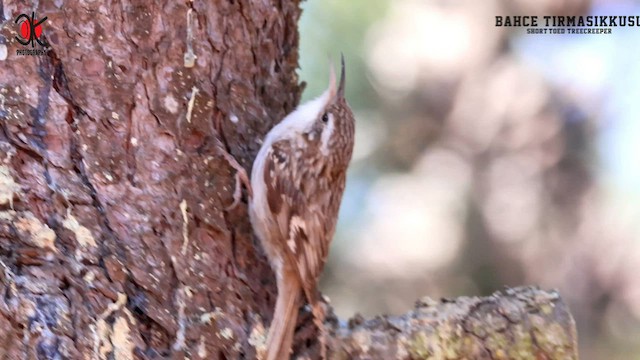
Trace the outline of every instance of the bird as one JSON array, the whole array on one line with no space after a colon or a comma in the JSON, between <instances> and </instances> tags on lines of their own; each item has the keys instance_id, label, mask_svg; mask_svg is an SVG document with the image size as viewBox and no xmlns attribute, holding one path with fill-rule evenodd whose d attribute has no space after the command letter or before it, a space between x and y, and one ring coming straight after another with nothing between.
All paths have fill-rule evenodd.
<instances>
[{"instance_id":1,"label":"bird","mask_svg":"<svg viewBox=\"0 0 640 360\"><path fill-rule=\"evenodd\" d=\"M345 98L345 58L341 55L341 68L340 81L336 83L335 69L331 65L328 89L315 99L298 106L268 132L254 161L251 173L251 184L253 195L249 202L249 214L251 223L276 277L277 293L276 305L265 345L266 360L281 360L290 358L294 332L299 308L305 298L311 308L314 322L320 333L321 358L326 359L326 332L324 326L324 312L319 301L318 281L328 256L330 244L334 235L341 201L345 189L347 169L353 153L355 130L355 117Z\"/></svg>"}]
</instances>

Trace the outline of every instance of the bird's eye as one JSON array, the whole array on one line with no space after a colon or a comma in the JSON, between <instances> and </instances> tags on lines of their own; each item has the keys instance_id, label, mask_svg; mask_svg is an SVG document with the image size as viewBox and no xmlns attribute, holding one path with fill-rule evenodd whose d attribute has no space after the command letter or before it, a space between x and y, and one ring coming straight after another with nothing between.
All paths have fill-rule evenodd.
<instances>
[{"instance_id":1,"label":"bird's eye","mask_svg":"<svg viewBox=\"0 0 640 360\"><path fill-rule=\"evenodd\" d=\"M327 123L329 119L329 117L328 113L325 112L322 117L322 121L325 123Z\"/></svg>"}]
</instances>

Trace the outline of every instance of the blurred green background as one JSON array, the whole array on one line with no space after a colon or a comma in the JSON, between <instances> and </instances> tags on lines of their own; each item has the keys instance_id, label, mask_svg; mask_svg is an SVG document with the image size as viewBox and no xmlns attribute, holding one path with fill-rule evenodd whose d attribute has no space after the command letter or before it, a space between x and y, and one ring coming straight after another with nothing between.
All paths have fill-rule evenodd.
<instances>
[{"instance_id":1,"label":"blurred green background","mask_svg":"<svg viewBox=\"0 0 640 360\"><path fill-rule=\"evenodd\" d=\"M640 359L640 28L613 28L611 35L528 35L523 28L494 28L495 15L640 15L640 4L636 1L540 1L334 0L307 0L302 4L300 78L308 83L303 100L318 96L327 85L329 57L336 62L342 51L347 61L347 97L357 115L356 148L336 236L321 287L343 320L355 314L404 313L422 296L451 297L462 295L487 295L506 286L534 284L546 289L557 288L569 304L578 325L581 359Z\"/></svg>"}]
</instances>

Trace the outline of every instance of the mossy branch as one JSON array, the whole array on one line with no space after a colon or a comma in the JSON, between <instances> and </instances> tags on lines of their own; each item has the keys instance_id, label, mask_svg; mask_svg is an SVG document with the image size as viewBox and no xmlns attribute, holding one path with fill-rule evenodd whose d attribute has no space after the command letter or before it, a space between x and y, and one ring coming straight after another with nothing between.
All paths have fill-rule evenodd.
<instances>
[{"instance_id":1,"label":"mossy branch","mask_svg":"<svg viewBox=\"0 0 640 360\"><path fill-rule=\"evenodd\" d=\"M556 291L545 291L530 287L522 287L498 292L488 297L462 297L452 300L446 299L438 302L427 298L418 301L414 310L400 316L387 316L366 320L357 318L350 320L349 325L336 329L331 341L332 359L513 359L554 359L578 359L575 324L567 306Z\"/></svg>"}]
</instances>

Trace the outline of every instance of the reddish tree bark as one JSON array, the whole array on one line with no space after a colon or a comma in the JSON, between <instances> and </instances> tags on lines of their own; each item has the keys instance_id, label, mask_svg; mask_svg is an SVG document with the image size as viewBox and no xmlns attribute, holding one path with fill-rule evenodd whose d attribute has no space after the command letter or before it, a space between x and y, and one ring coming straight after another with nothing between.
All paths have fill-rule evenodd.
<instances>
[{"instance_id":1,"label":"reddish tree bark","mask_svg":"<svg viewBox=\"0 0 640 360\"><path fill-rule=\"evenodd\" d=\"M263 335L275 296L270 268L253 241L245 203L228 212L235 186L235 171L222 153L229 151L248 171L262 135L297 103L301 89L296 76L298 35L296 28L300 10L297 2L269 1L249 4L239 1L177 2L126 1L121 3L45 1L35 7L36 17L48 16L42 28L51 48L46 56L18 56L14 18L3 19L2 35L10 53L0 70L2 131L0 137L4 199L2 203L0 253L3 264L3 293L0 332L4 351L10 358L105 357L112 351L116 358L143 357L239 358L255 356L249 337ZM13 17L33 10L31 2L3 1L4 13ZM193 67L189 67L190 48L195 56Z\"/></svg>"}]
</instances>

